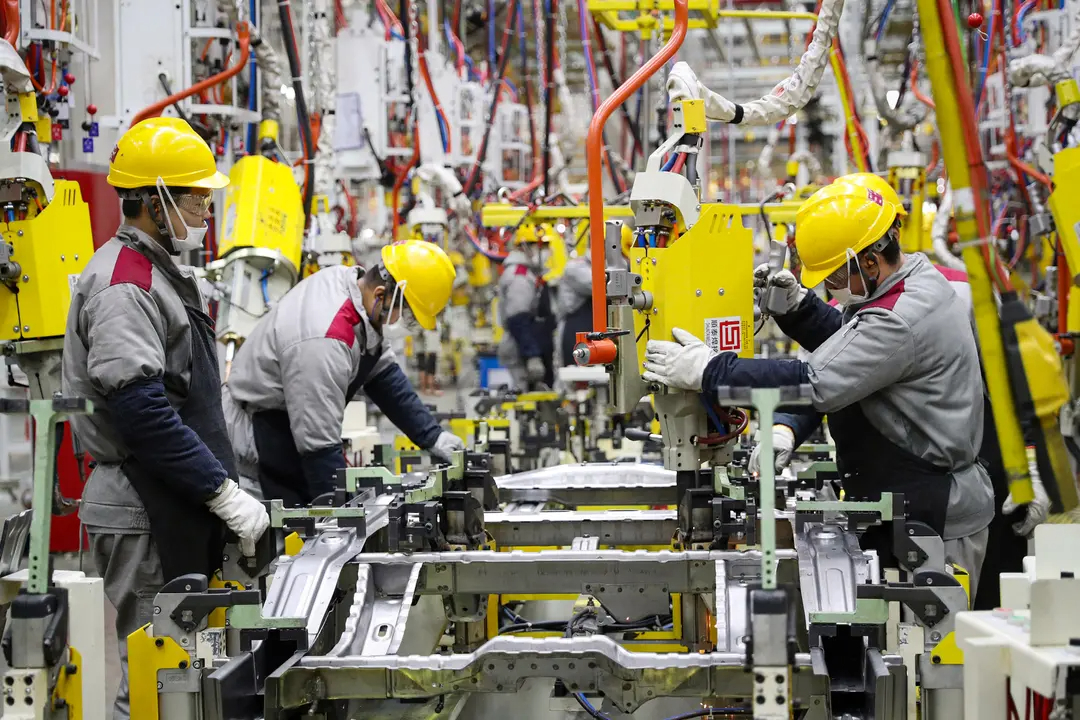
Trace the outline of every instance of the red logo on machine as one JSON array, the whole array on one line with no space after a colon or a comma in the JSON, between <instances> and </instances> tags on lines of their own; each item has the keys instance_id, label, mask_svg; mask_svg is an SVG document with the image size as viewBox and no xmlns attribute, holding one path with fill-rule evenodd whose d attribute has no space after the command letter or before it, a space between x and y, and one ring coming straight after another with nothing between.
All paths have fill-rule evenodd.
<instances>
[{"instance_id":1,"label":"red logo on machine","mask_svg":"<svg viewBox=\"0 0 1080 720\"><path fill-rule=\"evenodd\" d=\"M740 352L742 348L742 320L738 316L725 318L708 318L705 322L705 344L715 352Z\"/></svg>"}]
</instances>

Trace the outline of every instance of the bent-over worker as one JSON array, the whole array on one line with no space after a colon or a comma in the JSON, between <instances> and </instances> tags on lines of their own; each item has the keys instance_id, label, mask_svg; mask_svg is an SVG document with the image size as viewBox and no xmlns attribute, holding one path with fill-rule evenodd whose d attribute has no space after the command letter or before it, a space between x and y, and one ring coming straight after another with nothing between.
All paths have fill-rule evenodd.
<instances>
[{"instance_id":1,"label":"bent-over worker","mask_svg":"<svg viewBox=\"0 0 1080 720\"><path fill-rule=\"evenodd\" d=\"M370 269L342 266L328 267L303 280L263 317L237 353L222 396L230 434L242 476L258 480L265 498L282 499L289 505L306 505L319 495L335 490L335 472L343 466L342 427L346 406L361 389L411 441L442 461L449 461L452 452L465 449L461 439L441 427L416 394L383 336L388 332L415 324L430 331L449 299L456 271L446 253L433 243L411 240L383 247L380 264Z\"/></svg>"},{"instance_id":2,"label":"bent-over worker","mask_svg":"<svg viewBox=\"0 0 1080 720\"><path fill-rule=\"evenodd\" d=\"M114 237L94 253L73 291L64 342L63 392L93 401L95 413L72 418L75 433L97 463L88 481L80 512L89 534L94 563L104 582L104 591L116 609L122 673L113 718L129 717L127 637L151 620L155 593L167 582L190 572L210 576L221 567L226 527L238 535L245 554L254 554L254 544L270 524L263 504L240 489L222 411L213 325L193 273L174 264L173 258L186 250L202 249L213 191L227 186L229 178L218 172L212 151L185 121L162 117L137 123L118 140L107 177L122 199L124 221Z\"/></svg>"},{"instance_id":3,"label":"bent-over worker","mask_svg":"<svg viewBox=\"0 0 1080 720\"><path fill-rule=\"evenodd\" d=\"M968 570L974 593L995 509L990 478L978 459L983 431L983 387L978 354L967 306L925 256L901 252L896 208L875 191L851 183L836 182L814 194L798 211L796 244L803 264L802 283L809 288L821 283L848 296L842 314L809 292L803 296L798 310L804 314L800 344L812 352L809 361L742 359L733 353L714 354L692 334L676 328L676 342L652 341L647 346L645 379L676 387L713 393L721 386L764 387L810 385L814 410L828 413L844 487L850 498L877 497L883 492L904 493L910 519L925 523L944 539L947 559ZM874 528L863 537L864 545L886 550Z\"/></svg>"}]
</instances>

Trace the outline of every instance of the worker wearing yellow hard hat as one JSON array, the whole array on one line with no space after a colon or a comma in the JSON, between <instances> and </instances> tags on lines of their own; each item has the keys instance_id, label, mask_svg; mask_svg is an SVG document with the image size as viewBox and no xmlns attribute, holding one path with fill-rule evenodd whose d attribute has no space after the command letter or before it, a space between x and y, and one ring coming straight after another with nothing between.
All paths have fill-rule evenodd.
<instances>
[{"instance_id":1,"label":"worker wearing yellow hard hat","mask_svg":"<svg viewBox=\"0 0 1080 720\"><path fill-rule=\"evenodd\" d=\"M800 208L796 220L796 245L804 267L801 281L807 289L823 282L832 290L846 290L849 299L843 310L829 306L815 294L792 287L790 306L774 315L781 330L812 353L807 361L747 359L708 346L682 328L674 331L676 342L650 340L645 351L645 380L713 396L719 387L809 387L814 412L828 414L844 488L850 498L877 498L884 492L903 493L908 519L924 523L944 539L947 558L969 571L975 592L995 509L990 477L978 461L983 425L983 387L978 354L967 307L944 278L921 253L905 256L900 247L896 207L875 190L848 182L835 182L812 195ZM889 534L874 528L862 536L864 547L877 549L884 562L895 561ZM787 425L792 448L804 441Z\"/></svg>"},{"instance_id":2,"label":"worker wearing yellow hard hat","mask_svg":"<svg viewBox=\"0 0 1080 720\"><path fill-rule=\"evenodd\" d=\"M367 269L341 266L328 267L304 279L265 314L237 353L223 392L226 417L241 476L257 480L264 496L295 505L309 505L316 497L334 490L336 473L343 465L341 429L346 406L361 390L412 442L445 463L464 445L458 437L442 430L395 361L388 339L421 328L431 331L450 298L456 270L444 250L430 242L409 240L382 247L380 264Z\"/></svg>"},{"instance_id":3,"label":"worker wearing yellow hard hat","mask_svg":"<svg viewBox=\"0 0 1080 720\"><path fill-rule=\"evenodd\" d=\"M264 506L241 489L223 417L214 331L194 275L175 264L173 256L202 247L214 191L226 187L229 178L218 171L212 151L183 119L154 117L134 125L119 138L111 157L108 179L122 198L123 223L113 237L94 253L73 290L64 343L62 378L64 393L92 401L95 413L71 418L74 433L96 461L83 496L80 515L88 530L94 565L105 582L104 591L117 610L116 626L123 670L112 717L128 718L127 637L152 619L143 600L177 577L192 573L210 576L220 568L226 529L238 535L242 551L249 554L270 523Z\"/></svg>"}]
</instances>

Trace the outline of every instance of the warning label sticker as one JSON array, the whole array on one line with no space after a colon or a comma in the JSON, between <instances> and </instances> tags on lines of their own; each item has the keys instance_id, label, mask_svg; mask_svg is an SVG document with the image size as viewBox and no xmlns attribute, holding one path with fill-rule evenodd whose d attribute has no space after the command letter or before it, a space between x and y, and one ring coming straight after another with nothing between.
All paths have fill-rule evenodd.
<instances>
[{"instance_id":1,"label":"warning label sticker","mask_svg":"<svg viewBox=\"0 0 1080 720\"><path fill-rule=\"evenodd\" d=\"M740 316L721 318L706 318L705 323L705 334L704 341L707 346L715 352L740 352L742 348L742 325Z\"/></svg>"}]
</instances>

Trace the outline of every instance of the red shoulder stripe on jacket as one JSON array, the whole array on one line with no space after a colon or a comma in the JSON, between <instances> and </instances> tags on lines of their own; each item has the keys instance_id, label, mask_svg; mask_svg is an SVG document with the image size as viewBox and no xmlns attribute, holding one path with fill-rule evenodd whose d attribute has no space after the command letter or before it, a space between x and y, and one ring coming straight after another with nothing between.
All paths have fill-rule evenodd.
<instances>
[{"instance_id":1,"label":"red shoulder stripe on jacket","mask_svg":"<svg viewBox=\"0 0 1080 720\"><path fill-rule=\"evenodd\" d=\"M905 281L902 280L888 290L884 294L863 306L860 310L871 308L880 308L891 311L895 306L905 289Z\"/></svg>"},{"instance_id":2,"label":"red shoulder stripe on jacket","mask_svg":"<svg viewBox=\"0 0 1080 720\"><path fill-rule=\"evenodd\" d=\"M335 315L330 325L325 337L339 340L352 348L356 338L355 327L362 319L351 299L347 299Z\"/></svg>"},{"instance_id":3,"label":"red shoulder stripe on jacket","mask_svg":"<svg viewBox=\"0 0 1080 720\"><path fill-rule=\"evenodd\" d=\"M122 284L133 284L149 293L152 285L152 264L149 258L136 250L125 245L120 250L117 256L110 282L110 286Z\"/></svg>"}]
</instances>

